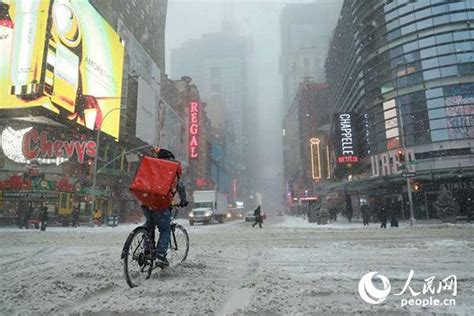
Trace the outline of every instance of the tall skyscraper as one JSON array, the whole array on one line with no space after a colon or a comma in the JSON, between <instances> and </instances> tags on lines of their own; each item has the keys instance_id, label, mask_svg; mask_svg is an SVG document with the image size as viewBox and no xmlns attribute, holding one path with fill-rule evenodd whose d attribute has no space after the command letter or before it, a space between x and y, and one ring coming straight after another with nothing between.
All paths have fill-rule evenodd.
<instances>
[{"instance_id":1,"label":"tall skyscraper","mask_svg":"<svg viewBox=\"0 0 474 316\"><path fill-rule=\"evenodd\" d=\"M298 89L300 83L306 78L310 78L317 82L325 82L324 64L332 31L336 23L341 3L341 0L322 3L292 4L286 5L282 11L280 19L281 37L281 48L280 71L283 82L283 114L289 109Z\"/></svg>"},{"instance_id":2,"label":"tall skyscraper","mask_svg":"<svg viewBox=\"0 0 474 316\"><path fill-rule=\"evenodd\" d=\"M257 119L255 115L249 116L250 105L248 89L248 80L247 59L249 46L248 40L237 33L230 23L224 21L221 32L203 34L200 38L187 41L179 48L172 50L171 57L171 77L178 78L183 75L189 75L199 88L202 101L207 103L206 111L213 127L221 136L235 139L232 143L225 142L227 147L224 151L225 160L235 176L238 189L236 199L243 199L249 195L245 191L246 187L248 164L248 143L254 141L249 139L248 133L250 126L255 126Z\"/></svg>"},{"instance_id":3,"label":"tall skyscraper","mask_svg":"<svg viewBox=\"0 0 474 316\"><path fill-rule=\"evenodd\" d=\"M408 207L407 191L412 190L416 218L437 217L434 205L440 192L447 189L459 207L459 215L465 215L472 207L474 163L472 157L474 98L474 32L472 24L474 17L474 1L414 1L396 0L383 2L359 1L345 1L333 39L326 64L327 77L333 98L331 104L339 114L333 138L343 140L347 147L348 139L358 147L354 152L360 163L351 163L347 176L363 179L365 188L360 187L358 195L369 199L373 196L378 204L394 205L403 210L402 216L407 217ZM410 189L402 177L413 177Z\"/></svg>"}]
</instances>

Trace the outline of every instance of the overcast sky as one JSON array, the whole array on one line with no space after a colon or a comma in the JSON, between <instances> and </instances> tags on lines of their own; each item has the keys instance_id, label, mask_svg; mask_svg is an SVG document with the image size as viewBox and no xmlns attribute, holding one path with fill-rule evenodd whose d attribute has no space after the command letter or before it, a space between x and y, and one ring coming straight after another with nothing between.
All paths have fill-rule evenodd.
<instances>
[{"instance_id":1,"label":"overcast sky","mask_svg":"<svg viewBox=\"0 0 474 316\"><path fill-rule=\"evenodd\" d=\"M281 129L281 78L279 72L280 42L280 32L279 19L281 10L287 3L306 3L315 1L274 0L169 0L168 5L166 32L166 72L170 74L170 53L172 49L178 47L187 39L200 38L203 33L219 31L227 8L230 8L232 19L237 24L240 34L249 38L252 42L254 56L250 62L255 68L258 95L256 108L261 122L260 130L262 149L256 156L262 163L262 174L258 175L264 195L264 202L275 201L281 202L283 191L282 142ZM331 0L317 1L323 3L331 2Z\"/></svg>"}]
</instances>

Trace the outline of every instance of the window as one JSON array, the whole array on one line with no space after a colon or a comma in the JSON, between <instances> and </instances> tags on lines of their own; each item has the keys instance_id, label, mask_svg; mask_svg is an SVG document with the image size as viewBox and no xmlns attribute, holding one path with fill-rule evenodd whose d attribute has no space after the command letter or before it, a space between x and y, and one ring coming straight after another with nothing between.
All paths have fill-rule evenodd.
<instances>
[{"instance_id":1,"label":"window","mask_svg":"<svg viewBox=\"0 0 474 316\"><path fill-rule=\"evenodd\" d=\"M437 108L439 109L429 110L428 112L430 120L431 119L444 118L446 115L445 109L443 108ZM432 129L434 128L432 127L431 127Z\"/></svg>"},{"instance_id":2,"label":"window","mask_svg":"<svg viewBox=\"0 0 474 316\"><path fill-rule=\"evenodd\" d=\"M448 34L437 35L436 38L436 43L438 44L442 44L446 43L451 42L453 41L453 37L451 33L446 33Z\"/></svg>"},{"instance_id":3,"label":"window","mask_svg":"<svg viewBox=\"0 0 474 316\"><path fill-rule=\"evenodd\" d=\"M437 52L436 47L432 47L430 48L424 49L420 51L420 55L422 59L433 57L437 55Z\"/></svg>"},{"instance_id":4,"label":"window","mask_svg":"<svg viewBox=\"0 0 474 316\"><path fill-rule=\"evenodd\" d=\"M417 22L416 25L417 30L419 30L431 27L433 26L433 21L430 17L429 19L427 19Z\"/></svg>"},{"instance_id":5,"label":"window","mask_svg":"<svg viewBox=\"0 0 474 316\"><path fill-rule=\"evenodd\" d=\"M428 109L433 109L443 107L445 106L445 103L444 98L436 98L438 99L433 99L427 100L427 105ZM429 89L427 92L428 93Z\"/></svg>"},{"instance_id":6,"label":"window","mask_svg":"<svg viewBox=\"0 0 474 316\"><path fill-rule=\"evenodd\" d=\"M446 45L442 45L437 47L438 53L440 55L449 54L455 52L454 45L452 44L448 44Z\"/></svg>"},{"instance_id":7,"label":"window","mask_svg":"<svg viewBox=\"0 0 474 316\"><path fill-rule=\"evenodd\" d=\"M431 80L435 79L440 78L440 73L439 69L434 69L426 71L423 72L423 76L424 80Z\"/></svg>"},{"instance_id":8,"label":"window","mask_svg":"<svg viewBox=\"0 0 474 316\"><path fill-rule=\"evenodd\" d=\"M447 130L443 129L445 130L435 130L431 131L431 135L432 141L440 141L447 140L449 139L449 135Z\"/></svg>"},{"instance_id":9,"label":"window","mask_svg":"<svg viewBox=\"0 0 474 316\"><path fill-rule=\"evenodd\" d=\"M441 118L443 119L431 120L430 123L430 129L434 130L437 129L446 129L447 127L447 123L446 118ZM444 114L445 116L445 113Z\"/></svg>"},{"instance_id":10,"label":"window","mask_svg":"<svg viewBox=\"0 0 474 316\"><path fill-rule=\"evenodd\" d=\"M433 88L435 89L430 89L426 90L426 98L429 99L438 97L443 96L443 89L441 88ZM444 103L443 104L444 106Z\"/></svg>"},{"instance_id":11,"label":"window","mask_svg":"<svg viewBox=\"0 0 474 316\"><path fill-rule=\"evenodd\" d=\"M454 54L452 55L443 56L439 57L439 64L440 66L444 66L454 64L456 63L456 58Z\"/></svg>"},{"instance_id":12,"label":"window","mask_svg":"<svg viewBox=\"0 0 474 316\"><path fill-rule=\"evenodd\" d=\"M431 46L435 45L435 38L436 37L433 36L429 37L422 39L419 40L419 44L420 48Z\"/></svg>"},{"instance_id":13,"label":"window","mask_svg":"<svg viewBox=\"0 0 474 316\"><path fill-rule=\"evenodd\" d=\"M458 75L458 71L457 66L451 66L449 67L445 67L441 68L441 76L444 77L456 76Z\"/></svg>"},{"instance_id":14,"label":"window","mask_svg":"<svg viewBox=\"0 0 474 316\"><path fill-rule=\"evenodd\" d=\"M434 68L439 66L439 62L437 57L433 58L422 60L422 68L426 70L427 69Z\"/></svg>"}]
</instances>

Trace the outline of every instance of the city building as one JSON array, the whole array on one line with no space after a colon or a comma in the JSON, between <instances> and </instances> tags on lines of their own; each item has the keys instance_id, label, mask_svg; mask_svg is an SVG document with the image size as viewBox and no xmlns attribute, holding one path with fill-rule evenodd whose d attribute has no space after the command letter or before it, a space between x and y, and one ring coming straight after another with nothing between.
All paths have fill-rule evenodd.
<instances>
[{"instance_id":1,"label":"city building","mask_svg":"<svg viewBox=\"0 0 474 316\"><path fill-rule=\"evenodd\" d=\"M474 1L417 1L396 0L392 1L344 1L341 13L330 47L326 64L326 77L330 87L332 98L331 103L336 113L332 135L336 148L342 144L346 152L337 157L339 178L345 181L344 188L352 198L352 206L356 209L366 200L375 210L384 205L393 209L402 210L397 216L409 218L409 204L408 189L412 192L415 217L419 219L438 217L434 205L441 191L447 190L459 207L458 216L467 216L473 208L473 186L474 158L472 146L474 134L473 122L474 102L474 30L472 24L474 17ZM408 188L406 177L411 179Z\"/></svg>"},{"instance_id":2,"label":"city building","mask_svg":"<svg viewBox=\"0 0 474 316\"><path fill-rule=\"evenodd\" d=\"M219 149L214 146L214 151L223 151L222 155L221 168L214 167L214 172L227 172L224 177L216 175L215 179L219 178L231 180L229 184L219 180L220 190L235 197L239 201L247 199L253 190L250 186L249 165L257 162L249 160L248 147L255 142L255 137L250 138L248 134L252 126L257 126L258 118L252 110L252 105L249 99L248 86L247 56L249 48L248 40L237 33L230 23L224 21L222 31L204 34L198 39L189 40L171 52L171 76L178 77L188 74L199 87L201 99L206 101L206 112L215 133L226 146ZM231 183L236 184L236 195L229 191ZM232 144L227 140L233 139Z\"/></svg>"},{"instance_id":3,"label":"city building","mask_svg":"<svg viewBox=\"0 0 474 316\"><path fill-rule=\"evenodd\" d=\"M283 124L283 143L284 173L286 192L286 200L290 209L299 203L293 199L303 197L312 197L319 196L326 191L326 184L331 180L333 164L331 158L331 143L329 139L331 118L333 113L331 108L327 106L328 102L328 85L323 83L315 83L312 79L308 78L299 84L299 86L291 107L284 117Z\"/></svg>"},{"instance_id":4,"label":"city building","mask_svg":"<svg viewBox=\"0 0 474 316\"><path fill-rule=\"evenodd\" d=\"M19 14L14 0L0 2L4 19L13 21L1 26L2 37L14 39L6 42L4 48L11 52L0 56L0 115L1 145L0 160L1 222L11 224L16 218L35 211L41 206L47 206L53 222L60 220L67 226L74 208L78 210L83 221L89 221L94 207L103 215L119 215L122 220L142 214L139 206L129 193L128 187L137 165L136 161L126 159L128 154L148 150L157 144L159 136L158 125L159 120L160 86L164 64L164 36L164 32L167 1L156 0L145 3L130 1L123 5L112 1L82 1L59 5L57 0L24 3L24 8L36 16L37 25L32 25ZM28 41L12 31L17 27L35 27L34 38ZM64 16L68 18L69 29L60 28L56 25ZM28 52L30 59L18 59L20 53ZM31 69L31 76L21 75L21 69Z\"/></svg>"},{"instance_id":5,"label":"city building","mask_svg":"<svg viewBox=\"0 0 474 316\"><path fill-rule=\"evenodd\" d=\"M336 23L341 4L340 0L335 1L328 1L321 3L316 2L312 3L287 4L282 10L280 18L281 46L280 73L282 77L283 97L283 113L286 113L291 106L300 84L306 78L311 77L317 82L325 82L324 64L328 49L331 33Z\"/></svg>"}]
</instances>

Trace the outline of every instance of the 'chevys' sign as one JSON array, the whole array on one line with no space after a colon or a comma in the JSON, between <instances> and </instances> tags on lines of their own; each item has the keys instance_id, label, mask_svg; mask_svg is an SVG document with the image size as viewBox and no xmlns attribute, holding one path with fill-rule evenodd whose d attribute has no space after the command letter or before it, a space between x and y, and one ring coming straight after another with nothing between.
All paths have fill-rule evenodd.
<instances>
[{"instance_id":1,"label":"'chevys' sign","mask_svg":"<svg viewBox=\"0 0 474 316\"><path fill-rule=\"evenodd\" d=\"M84 163L86 157L95 157L96 153L96 142L89 140L67 140L59 139L47 130L40 131L34 128L19 130L14 130L8 127L2 134L2 148L7 157L18 162L30 161L39 158L71 158L75 156L78 163Z\"/></svg>"}]
</instances>

